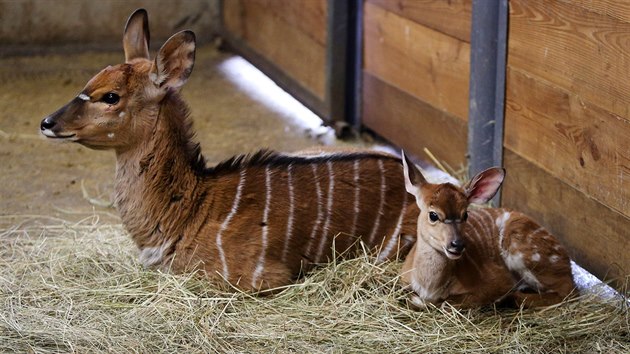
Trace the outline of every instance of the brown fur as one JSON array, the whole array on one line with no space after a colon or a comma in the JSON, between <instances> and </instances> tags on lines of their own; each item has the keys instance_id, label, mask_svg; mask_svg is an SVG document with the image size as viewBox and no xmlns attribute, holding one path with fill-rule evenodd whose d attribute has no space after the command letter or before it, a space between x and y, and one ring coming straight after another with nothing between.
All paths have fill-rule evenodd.
<instances>
[{"instance_id":1,"label":"brown fur","mask_svg":"<svg viewBox=\"0 0 630 354\"><path fill-rule=\"evenodd\" d=\"M571 294L574 288L569 257L566 251L554 237L530 218L520 213L498 208L467 210L471 200L487 201L495 194L503 179L503 170L491 169L483 172L462 189L449 184L429 184L411 162L405 161L405 173L407 190L415 196L420 210L417 229L418 239L403 265L402 281L417 293L412 298L412 304L421 308L427 303L439 304L446 301L461 307L472 307L501 302L511 305L531 307L551 305L559 302ZM431 220L431 211L438 215L440 220Z\"/></svg>"},{"instance_id":2,"label":"brown fur","mask_svg":"<svg viewBox=\"0 0 630 354\"><path fill-rule=\"evenodd\" d=\"M125 31L126 63L106 68L89 81L81 95L42 121L42 132L49 138L70 140L94 149L114 149L117 158L115 200L124 225L140 250L141 260L147 265L183 272L199 269L216 278L225 277L232 283L244 290L267 290L288 284L314 264L329 261L335 253L347 252L361 240L371 249L385 248L379 257L384 259L405 255L414 239L403 235L413 235L418 211L405 191L398 158L380 153L364 152L328 153L320 156L312 153L303 156L287 155L266 151L234 157L214 167L207 167L193 136L192 124L187 109L178 92L190 74L194 61L194 34L181 31L166 42L153 62L143 54L148 43L148 31L144 11L132 15ZM106 103L106 96L113 92L120 97L116 103ZM359 213L354 210L357 194ZM286 244L287 233L293 237Z\"/></svg>"}]
</instances>

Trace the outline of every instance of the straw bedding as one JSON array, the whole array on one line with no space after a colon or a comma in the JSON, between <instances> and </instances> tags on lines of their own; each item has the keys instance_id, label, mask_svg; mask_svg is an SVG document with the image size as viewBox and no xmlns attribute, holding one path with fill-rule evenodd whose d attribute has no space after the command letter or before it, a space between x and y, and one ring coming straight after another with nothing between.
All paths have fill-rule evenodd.
<instances>
[{"instance_id":1,"label":"straw bedding","mask_svg":"<svg viewBox=\"0 0 630 354\"><path fill-rule=\"evenodd\" d=\"M409 310L397 276L400 263L375 264L371 255L336 263L315 270L298 284L289 287L274 296L258 297L215 286L196 275L177 276L144 269L136 262L136 251L121 225L100 223L95 215L76 223L43 217L3 216L0 220L0 350L7 352L279 352L367 352L371 353L402 352L426 353L495 352L571 352L630 353L630 327L628 303L618 298L605 300L593 294L585 295L557 306L536 311L487 308L462 311L446 307L420 312Z\"/></svg>"}]
</instances>

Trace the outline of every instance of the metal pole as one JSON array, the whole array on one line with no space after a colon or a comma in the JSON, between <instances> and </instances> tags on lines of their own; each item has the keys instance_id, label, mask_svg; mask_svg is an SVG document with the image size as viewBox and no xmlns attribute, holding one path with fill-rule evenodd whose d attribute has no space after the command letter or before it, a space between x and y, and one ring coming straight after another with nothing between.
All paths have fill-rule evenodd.
<instances>
[{"instance_id":1,"label":"metal pole","mask_svg":"<svg viewBox=\"0 0 630 354\"><path fill-rule=\"evenodd\" d=\"M468 135L469 173L471 177L477 173L490 167L502 165L503 153L503 135L506 61L508 20L508 0L473 0L471 38L471 56L469 102L469 131ZM494 205L501 199L498 193L493 200Z\"/></svg>"}]
</instances>

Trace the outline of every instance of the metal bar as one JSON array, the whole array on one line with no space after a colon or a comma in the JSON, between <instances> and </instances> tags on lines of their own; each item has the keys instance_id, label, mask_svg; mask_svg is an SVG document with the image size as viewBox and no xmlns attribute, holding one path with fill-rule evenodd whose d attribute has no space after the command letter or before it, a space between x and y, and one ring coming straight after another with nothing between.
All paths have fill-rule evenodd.
<instances>
[{"instance_id":1,"label":"metal bar","mask_svg":"<svg viewBox=\"0 0 630 354\"><path fill-rule=\"evenodd\" d=\"M348 46L351 50L351 54L348 59L349 64L348 73L348 90L346 94L348 105L346 120L354 129L358 131L361 125L362 108L362 85L363 63L363 8L364 0L353 0L351 5L349 26L353 27L353 32L349 37L349 41Z\"/></svg>"},{"instance_id":2,"label":"metal bar","mask_svg":"<svg viewBox=\"0 0 630 354\"><path fill-rule=\"evenodd\" d=\"M471 38L471 61L470 74L468 150L469 154L469 173L471 177L475 174L490 167L502 165L503 153L503 134L505 87L506 54L508 21L508 0L473 0ZM493 200L494 205L501 199L498 193Z\"/></svg>"},{"instance_id":3,"label":"metal bar","mask_svg":"<svg viewBox=\"0 0 630 354\"><path fill-rule=\"evenodd\" d=\"M346 121L346 111L348 103L346 99L348 68L348 59L350 52L348 47L349 35L352 31L349 27L349 1L328 0L327 42L326 59L326 94L325 101L329 109L329 116L324 120L330 123L341 121Z\"/></svg>"}]
</instances>

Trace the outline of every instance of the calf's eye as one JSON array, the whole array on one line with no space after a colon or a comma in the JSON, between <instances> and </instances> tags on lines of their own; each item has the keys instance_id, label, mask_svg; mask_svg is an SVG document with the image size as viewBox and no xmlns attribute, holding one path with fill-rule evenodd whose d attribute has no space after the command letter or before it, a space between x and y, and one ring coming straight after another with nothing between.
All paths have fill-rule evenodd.
<instances>
[{"instance_id":1,"label":"calf's eye","mask_svg":"<svg viewBox=\"0 0 630 354\"><path fill-rule=\"evenodd\" d=\"M120 97L116 93L110 92L104 95L101 100L106 103L112 105L113 105L119 102Z\"/></svg>"},{"instance_id":2,"label":"calf's eye","mask_svg":"<svg viewBox=\"0 0 630 354\"><path fill-rule=\"evenodd\" d=\"M430 212L429 213L429 218L431 222L437 222L439 219L439 217L437 213L433 211L432 211Z\"/></svg>"}]
</instances>

